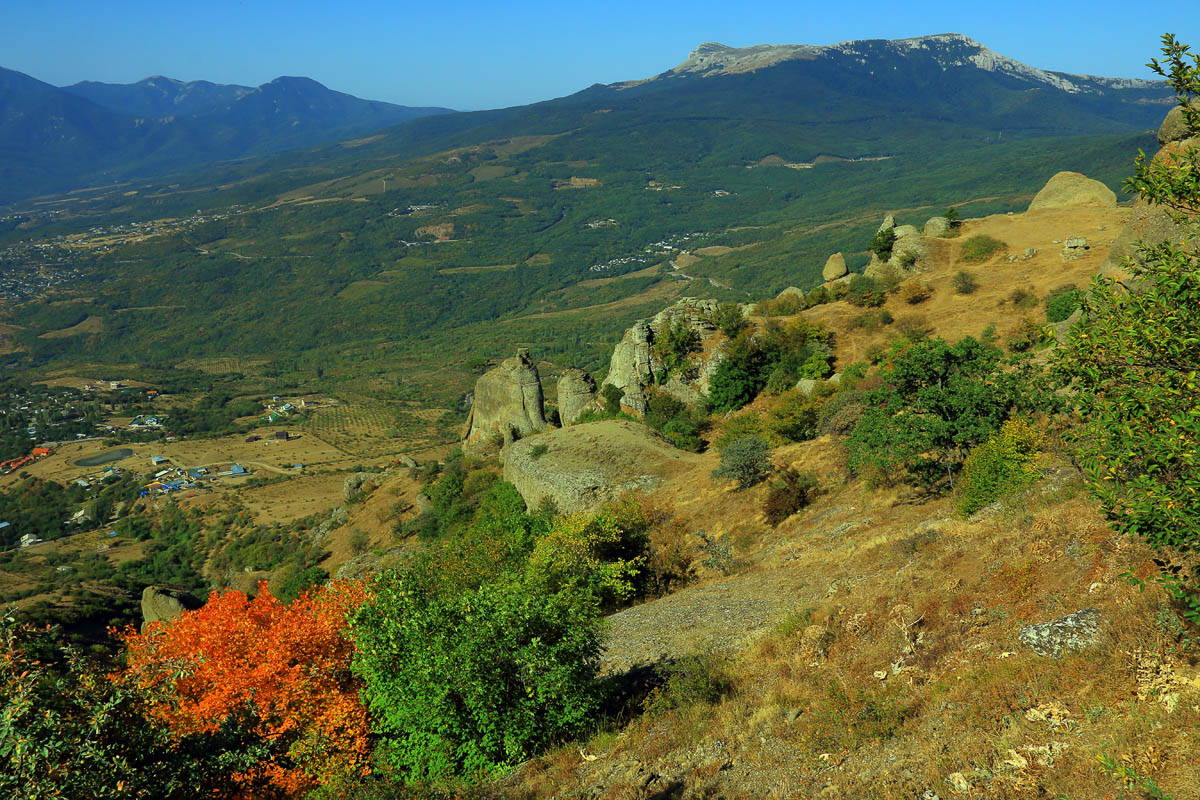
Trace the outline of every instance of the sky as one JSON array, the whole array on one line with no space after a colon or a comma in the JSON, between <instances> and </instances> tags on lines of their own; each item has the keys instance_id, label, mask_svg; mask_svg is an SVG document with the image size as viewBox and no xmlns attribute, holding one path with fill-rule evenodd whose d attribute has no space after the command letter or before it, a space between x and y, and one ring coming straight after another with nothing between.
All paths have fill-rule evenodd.
<instances>
[{"instance_id":1,"label":"sky","mask_svg":"<svg viewBox=\"0 0 1200 800\"><path fill-rule=\"evenodd\" d=\"M937 2L769 0L558 1L552 2L457 0L350 0L340 3L297 0L0 0L0 65L59 86L83 80L128 83L156 74L180 79L258 85L281 75L305 76L355 96L409 105L434 105L466 110L512 106L569 94L592 85L648 77L680 64L698 43L714 40L733 47L767 43L830 44L851 39L900 38L947 32L966 34L1004 55L1043 69L1117 77L1154 77L1144 64L1158 52L1160 36L1168 30L1200 50L1200 3L1130 3L1126 0L971 2Z\"/></svg>"}]
</instances>

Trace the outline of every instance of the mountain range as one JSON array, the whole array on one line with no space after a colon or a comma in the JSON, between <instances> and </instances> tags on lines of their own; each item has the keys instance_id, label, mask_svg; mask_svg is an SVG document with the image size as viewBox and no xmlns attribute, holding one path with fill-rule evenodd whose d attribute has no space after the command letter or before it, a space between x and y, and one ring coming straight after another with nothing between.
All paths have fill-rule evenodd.
<instances>
[{"instance_id":1,"label":"mountain range","mask_svg":"<svg viewBox=\"0 0 1200 800\"><path fill-rule=\"evenodd\" d=\"M15 71L0 68L0 197L0 201L142 176L212 161L278 152L362 134L424 115L446 113L450 109L409 107L361 99L331 90L311 78L281 77L257 87L216 84L204 81L184 82L157 76L131 84L84 82L60 88Z\"/></svg>"}]
</instances>

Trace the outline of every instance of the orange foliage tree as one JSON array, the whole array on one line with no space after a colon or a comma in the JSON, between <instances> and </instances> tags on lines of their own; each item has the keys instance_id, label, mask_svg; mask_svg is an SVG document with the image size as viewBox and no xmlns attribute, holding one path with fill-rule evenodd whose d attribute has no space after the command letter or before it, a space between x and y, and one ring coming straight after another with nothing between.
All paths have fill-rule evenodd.
<instances>
[{"instance_id":1,"label":"orange foliage tree","mask_svg":"<svg viewBox=\"0 0 1200 800\"><path fill-rule=\"evenodd\" d=\"M171 690L172 701L158 703L153 712L179 735L213 731L226 719L250 708L255 718L256 734L277 746L278 757L239 778L248 786L267 781L291 796L344 777L366 774L369 753L369 717L358 697L359 683L349 668L354 647L345 634L346 615L366 599L366 590L358 583L338 583L309 592L288 605L273 597L264 581L254 599L241 592L212 593L206 605L167 624L152 624L143 635L130 628L121 635L127 647L127 680Z\"/></svg>"}]
</instances>

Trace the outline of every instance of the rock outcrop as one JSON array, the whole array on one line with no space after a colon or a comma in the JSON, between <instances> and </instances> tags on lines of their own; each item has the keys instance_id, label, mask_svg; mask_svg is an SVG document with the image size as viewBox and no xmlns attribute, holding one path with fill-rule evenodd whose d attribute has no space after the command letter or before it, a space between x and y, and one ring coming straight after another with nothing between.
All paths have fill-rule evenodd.
<instances>
[{"instance_id":1,"label":"rock outcrop","mask_svg":"<svg viewBox=\"0 0 1200 800\"><path fill-rule=\"evenodd\" d=\"M499 366L485 373L477 381L471 410L466 426L465 447L475 452L484 452L496 449L504 444L544 429L548 426L544 414L544 399L538 371L527 350L521 349L514 358L507 359Z\"/></svg>"},{"instance_id":2,"label":"rock outcrop","mask_svg":"<svg viewBox=\"0 0 1200 800\"><path fill-rule=\"evenodd\" d=\"M1089 207L1112 208L1117 206L1116 194L1104 184L1076 172L1064 171L1055 174L1035 196L1028 207L1028 211L1074 207Z\"/></svg>"},{"instance_id":3,"label":"rock outcrop","mask_svg":"<svg viewBox=\"0 0 1200 800\"><path fill-rule=\"evenodd\" d=\"M1028 646L1039 655L1056 659L1068 652L1085 649L1097 642L1101 615L1097 609L1085 609L1055 620L1043 623L1024 626L1020 629L1018 637L1020 641Z\"/></svg>"},{"instance_id":4,"label":"rock outcrop","mask_svg":"<svg viewBox=\"0 0 1200 800\"><path fill-rule=\"evenodd\" d=\"M645 387L660 381L666 374L665 366L653 350L655 341L668 327L683 320L703 341L718 330L712 321L717 307L716 301L707 299L683 298L657 314L650 320L638 320L625 334L615 347L604 385L612 385L623 391L622 407L638 415L645 412ZM711 374L713 353L706 358L700 358L696 365L695 374L673 375L663 389L685 402L692 402L707 392L707 379Z\"/></svg>"},{"instance_id":5,"label":"rock outcrop","mask_svg":"<svg viewBox=\"0 0 1200 800\"><path fill-rule=\"evenodd\" d=\"M595 381L590 374L583 370L571 368L564 371L557 382L557 397L559 417L562 425L573 424L583 411L594 404L597 390Z\"/></svg>"},{"instance_id":6,"label":"rock outcrop","mask_svg":"<svg viewBox=\"0 0 1200 800\"><path fill-rule=\"evenodd\" d=\"M1123 279L1128 277L1128 272L1124 266L1127 259L1141 260L1136 249L1139 242L1147 246L1154 246L1170 239L1179 240L1187 235L1186 228L1177 224L1164 206L1150 205L1140 195L1135 201L1129 217L1124 227L1113 243L1100 269L1102 273L1114 278ZM1158 134L1159 141L1163 146L1155 156L1157 160L1200 145L1200 137L1193 137L1187 127L1181 107L1177 106L1168 112Z\"/></svg>"},{"instance_id":7,"label":"rock outcrop","mask_svg":"<svg viewBox=\"0 0 1200 800\"><path fill-rule=\"evenodd\" d=\"M825 282L833 282L847 275L849 271L842 253L838 252L829 257L824 267L822 275Z\"/></svg>"},{"instance_id":8,"label":"rock outcrop","mask_svg":"<svg viewBox=\"0 0 1200 800\"><path fill-rule=\"evenodd\" d=\"M144 588L141 599L141 611L143 620L141 629L144 633L150 624L170 622L188 611L199 609L204 602L187 591L168 587L151 585Z\"/></svg>"},{"instance_id":9,"label":"rock outcrop","mask_svg":"<svg viewBox=\"0 0 1200 800\"><path fill-rule=\"evenodd\" d=\"M631 491L652 489L677 468L693 466L700 457L677 449L643 425L625 420L605 420L574 425L511 443L504 448L504 478L515 486L530 507L535 508L548 497L563 514L594 510L605 502Z\"/></svg>"}]
</instances>

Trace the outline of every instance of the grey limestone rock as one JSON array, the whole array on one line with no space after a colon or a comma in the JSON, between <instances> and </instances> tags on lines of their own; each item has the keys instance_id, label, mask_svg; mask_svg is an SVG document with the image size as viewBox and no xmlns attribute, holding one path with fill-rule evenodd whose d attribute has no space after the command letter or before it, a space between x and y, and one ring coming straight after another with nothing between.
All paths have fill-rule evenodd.
<instances>
[{"instance_id":1,"label":"grey limestone rock","mask_svg":"<svg viewBox=\"0 0 1200 800\"><path fill-rule=\"evenodd\" d=\"M949 219L943 216L936 216L929 219L924 226L924 235L931 237L943 237L949 234L952 229Z\"/></svg>"},{"instance_id":2,"label":"grey limestone rock","mask_svg":"<svg viewBox=\"0 0 1200 800\"><path fill-rule=\"evenodd\" d=\"M485 452L497 446L545 429L547 425L544 415L544 401L539 373L527 350L521 349L515 357L504 360L501 365L481 375L476 384L472 408L468 419L464 447L475 452Z\"/></svg>"},{"instance_id":3,"label":"grey limestone rock","mask_svg":"<svg viewBox=\"0 0 1200 800\"><path fill-rule=\"evenodd\" d=\"M348 501L362 489L363 485L375 477L375 473L361 472L349 474L344 480L343 487L343 496L344 500Z\"/></svg>"},{"instance_id":4,"label":"grey limestone rock","mask_svg":"<svg viewBox=\"0 0 1200 800\"><path fill-rule=\"evenodd\" d=\"M1194 135L1187 126L1182 107L1177 105L1168 112L1158 132L1158 141L1161 146L1169 143L1186 140ZM1192 101L1192 107L1200 110L1200 99Z\"/></svg>"},{"instance_id":5,"label":"grey limestone rock","mask_svg":"<svg viewBox=\"0 0 1200 800\"><path fill-rule=\"evenodd\" d=\"M143 619L141 629L143 633L151 623L171 621L181 616L184 612L200 608L204 603L187 591L168 587L151 585L144 589L141 598L141 611Z\"/></svg>"},{"instance_id":6,"label":"grey limestone rock","mask_svg":"<svg viewBox=\"0 0 1200 800\"><path fill-rule=\"evenodd\" d=\"M566 425L574 423L585 409L594 402L596 395L596 384L590 374L583 370L571 368L564 371L557 382L557 395L559 416L562 424Z\"/></svg>"},{"instance_id":7,"label":"grey limestone rock","mask_svg":"<svg viewBox=\"0 0 1200 800\"><path fill-rule=\"evenodd\" d=\"M1081 650L1094 645L1098 638L1101 613L1095 609L1085 609L1048 622L1024 626L1019 630L1018 639L1039 655L1057 659L1067 652Z\"/></svg>"},{"instance_id":8,"label":"grey limestone rock","mask_svg":"<svg viewBox=\"0 0 1200 800\"><path fill-rule=\"evenodd\" d=\"M840 251L829 257L823 269L823 279L827 282L831 282L843 277L848 274L848 269L843 255Z\"/></svg>"},{"instance_id":9,"label":"grey limestone rock","mask_svg":"<svg viewBox=\"0 0 1200 800\"><path fill-rule=\"evenodd\" d=\"M1028 211L1074 207L1088 207L1115 208L1117 204L1116 194L1102 182L1088 178L1080 173L1064 171L1055 174L1035 196L1028 207Z\"/></svg>"}]
</instances>

